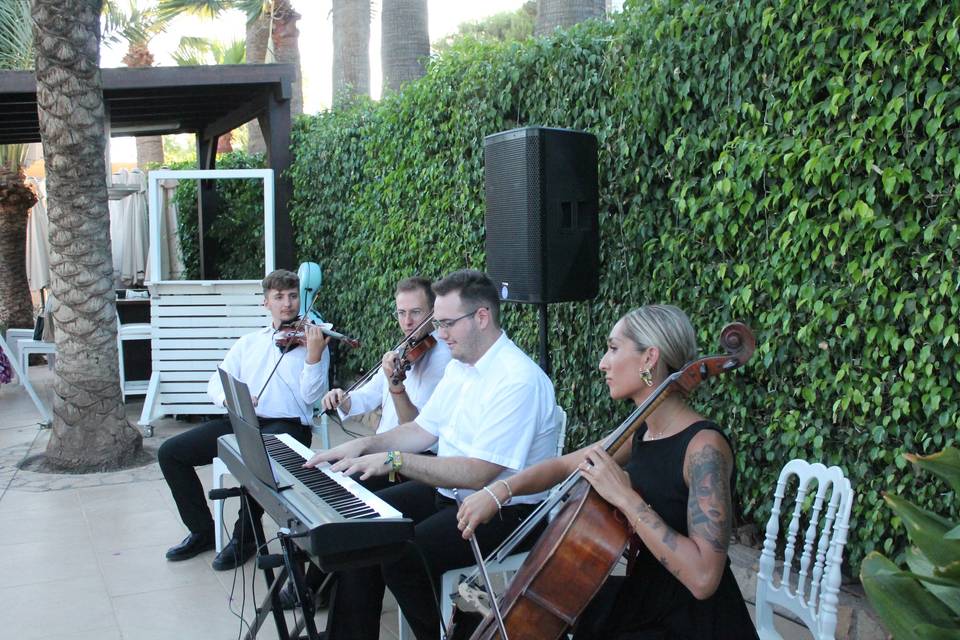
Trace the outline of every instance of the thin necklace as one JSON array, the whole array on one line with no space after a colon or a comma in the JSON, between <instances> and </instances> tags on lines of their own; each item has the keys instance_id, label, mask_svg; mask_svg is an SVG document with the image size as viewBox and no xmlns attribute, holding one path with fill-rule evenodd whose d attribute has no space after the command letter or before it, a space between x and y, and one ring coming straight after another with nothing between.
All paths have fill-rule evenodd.
<instances>
[{"instance_id":1,"label":"thin necklace","mask_svg":"<svg viewBox=\"0 0 960 640\"><path fill-rule=\"evenodd\" d=\"M660 432L655 434L651 431L648 426L647 433L650 440L654 440L659 439L665 435L666 429L665 429Z\"/></svg>"}]
</instances>

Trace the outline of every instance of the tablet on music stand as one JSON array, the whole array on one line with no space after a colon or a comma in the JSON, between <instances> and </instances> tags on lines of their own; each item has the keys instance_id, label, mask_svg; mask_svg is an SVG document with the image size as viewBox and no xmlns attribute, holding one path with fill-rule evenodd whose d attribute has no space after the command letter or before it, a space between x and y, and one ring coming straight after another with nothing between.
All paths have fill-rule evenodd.
<instances>
[{"instance_id":1,"label":"tablet on music stand","mask_svg":"<svg viewBox=\"0 0 960 640\"><path fill-rule=\"evenodd\" d=\"M248 386L219 367L218 369L225 394L225 404L244 464L249 468L256 478L275 491L280 491L264 443Z\"/></svg>"}]
</instances>

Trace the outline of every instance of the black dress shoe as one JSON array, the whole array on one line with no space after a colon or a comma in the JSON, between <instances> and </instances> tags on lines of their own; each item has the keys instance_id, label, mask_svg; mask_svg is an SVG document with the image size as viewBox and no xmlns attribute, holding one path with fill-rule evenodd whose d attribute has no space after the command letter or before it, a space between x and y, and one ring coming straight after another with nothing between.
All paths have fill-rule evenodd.
<instances>
[{"instance_id":1,"label":"black dress shoe","mask_svg":"<svg viewBox=\"0 0 960 640\"><path fill-rule=\"evenodd\" d=\"M279 596L281 607L285 610L292 610L295 606L295 597L292 581L288 580L280 591ZM306 597L313 600L315 608L319 610L328 608L330 588L323 588L318 595L315 595L314 588L308 587Z\"/></svg>"},{"instance_id":2,"label":"black dress shoe","mask_svg":"<svg viewBox=\"0 0 960 640\"><path fill-rule=\"evenodd\" d=\"M281 606L284 610L292 610L295 606L296 600L292 581L288 580L283 587L278 595ZM306 597L308 598L312 598L313 592L308 587Z\"/></svg>"},{"instance_id":3,"label":"black dress shoe","mask_svg":"<svg viewBox=\"0 0 960 640\"><path fill-rule=\"evenodd\" d=\"M256 544L252 542L241 546L236 539L232 539L217 555L212 563L212 568L217 571L223 571L235 569L243 564L256 553Z\"/></svg>"},{"instance_id":4,"label":"black dress shoe","mask_svg":"<svg viewBox=\"0 0 960 640\"><path fill-rule=\"evenodd\" d=\"M215 545L214 532L207 532L205 533L191 533L179 544L167 550L166 555L166 559L170 561L180 561L190 559L203 552L213 549Z\"/></svg>"}]
</instances>

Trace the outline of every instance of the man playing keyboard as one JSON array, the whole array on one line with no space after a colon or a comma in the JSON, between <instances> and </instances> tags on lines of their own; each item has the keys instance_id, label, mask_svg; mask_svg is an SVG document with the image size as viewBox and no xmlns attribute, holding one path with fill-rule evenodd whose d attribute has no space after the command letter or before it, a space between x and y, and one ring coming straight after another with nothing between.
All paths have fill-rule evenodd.
<instances>
[{"instance_id":1,"label":"man playing keyboard","mask_svg":"<svg viewBox=\"0 0 960 640\"><path fill-rule=\"evenodd\" d=\"M381 370L366 383L348 394L342 389L332 389L323 397L322 404L325 410L337 409L341 418L359 415L380 408L382 412L376 433L383 433L415 419L437 386L450 359L450 352L443 340L438 340L436 345L414 362L404 378L393 383L394 372L397 366L397 353L392 350L385 353L381 362ZM395 291L395 311L398 324L403 336L410 336L433 310L435 295L427 278L409 277L398 282ZM306 577L307 586L313 591L319 588L326 575L311 566ZM288 581L280 595L282 605L288 609L293 607L295 599L291 585ZM369 479L364 485L373 492L389 485L387 476ZM433 328L427 323L414 338L420 339ZM321 607L325 602L325 593L318 603Z\"/></svg>"},{"instance_id":2,"label":"man playing keyboard","mask_svg":"<svg viewBox=\"0 0 960 640\"><path fill-rule=\"evenodd\" d=\"M496 289L484 273L463 269L433 284L436 295L433 325L453 356L439 385L415 419L389 431L354 440L312 457L307 466L331 461L334 469L363 479L399 473L411 480L382 490L377 495L416 523L414 540L398 560L371 567L341 572L328 623L328 640L377 640L384 587L389 586L417 638L435 638L441 622L433 594L439 591L440 577L445 570L474 564L473 554L457 528L454 488L463 497L554 455L556 447L555 400L553 385L541 369L508 338L499 326L499 297ZM502 506L501 514L474 532L484 554L494 549L523 519L544 496L524 496ZM437 444L437 456L419 454Z\"/></svg>"},{"instance_id":3,"label":"man playing keyboard","mask_svg":"<svg viewBox=\"0 0 960 640\"><path fill-rule=\"evenodd\" d=\"M243 336L231 347L220 367L248 386L254 395L267 383L256 403L256 411L264 433L287 433L306 445L310 445L313 404L326 392L329 360L325 337L315 325L305 325L306 346L292 347L285 352L275 344L275 335L281 324L296 319L300 307L298 275L286 270L276 270L263 279L264 305L271 314L271 325ZM168 439L158 450L158 462L176 503L180 516L191 533L181 542L167 551L166 558L171 561L186 560L214 547L215 526L200 481L194 467L210 464L217 453L217 437L233 432L229 419L224 417L210 420L197 427ZM250 515L241 507L231 540L215 558L212 565L215 570L229 570L242 564L256 552L252 522L261 517L262 509L251 500ZM215 371L208 385L208 394L216 405L224 406L224 394L219 373ZM282 360L268 383L268 376L282 355Z\"/></svg>"}]
</instances>

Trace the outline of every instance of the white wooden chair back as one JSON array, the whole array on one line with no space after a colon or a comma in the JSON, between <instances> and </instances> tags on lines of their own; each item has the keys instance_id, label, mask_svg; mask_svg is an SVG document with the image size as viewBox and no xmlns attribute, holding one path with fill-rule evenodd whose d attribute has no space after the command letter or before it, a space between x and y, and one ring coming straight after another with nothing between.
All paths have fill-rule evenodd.
<instances>
[{"instance_id":1,"label":"white wooden chair back","mask_svg":"<svg viewBox=\"0 0 960 640\"><path fill-rule=\"evenodd\" d=\"M796 459L787 463L781 471L776 487L772 512L767 524L757 580L756 605L757 632L762 640L782 638L773 627L773 605L784 607L802 620L816 640L832 640L835 636L843 550L847 540L850 514L854 493L849 481L838 466L826 467L822 464ZM780 534L781 516L788 486L797 488L789 523L784 533L783 545L784 553L779 582L775 586L776 551ZM798 539L802 522L806 522L802 542ZM816 492L811 495L811 485L816 483Z\"/></svg>"},{"instance_id":2,"label":"white wooden chair back","mask_svg":"<svg viewBox=\"0 0 960 640\"><path fill-rule=\"evenodd\" d=\"M140 423L145 426L158 417L166 415L223 414L224 409L213 404L206 393L208 381L230 348L239 337L266 326L269 322L269 314L263 305L261 281L242 281L178 282L169 281L150 285L151 297L152 355L152 376Z\"/></svg>"}]
</instances>

